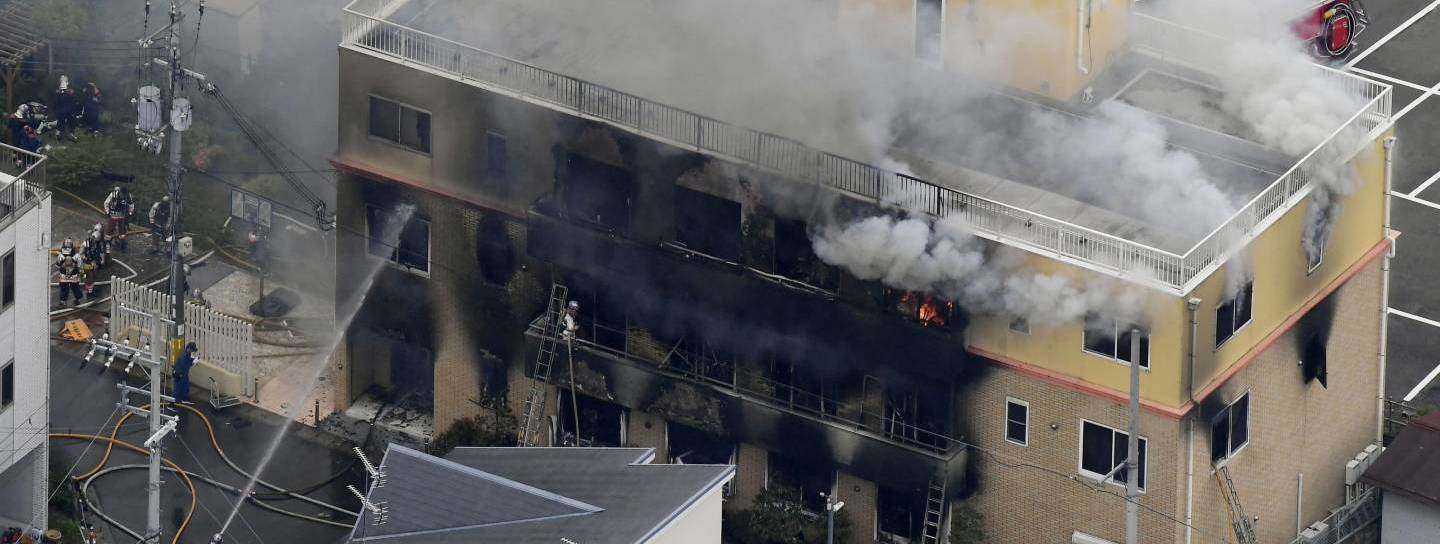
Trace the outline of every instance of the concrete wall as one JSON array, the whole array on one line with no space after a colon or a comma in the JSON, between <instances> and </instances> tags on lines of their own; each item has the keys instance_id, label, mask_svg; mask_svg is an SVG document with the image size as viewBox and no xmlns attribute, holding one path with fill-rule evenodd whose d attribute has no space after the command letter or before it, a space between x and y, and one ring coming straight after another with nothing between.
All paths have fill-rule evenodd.
<instances>
[{"instance_id":1,"label":"concrete wall","mask_svg":"<svg viewBox=\"0 0 1440 544\"><path fill-rule=\"evenodd\" d=\"M1400 494L1385 492L1382 498L1381 544L1404 544L1429 541L1440 535L1440 507L1433 503L1421 502Z\"/></svg>"},{"instance_id":2,"label":"concrete wall","mask_svg":"<svg viewBox=\"0 0 1440 544\"><path fill-rule=\"evenodd\" d=\"M658 544L717 544L721 542L721 518L723 499L720 486L717 486L695 503L668 526L665 530L646 541Z\"/></svg>"},{"instance_id":3,"label":"concrete wall","mask_svg":"<svg viewBox=\"0 0 1440 544\"><path fill-rule=\"evenodd\" d=\"M14 494L17 501L6 505L26 511L0 511L0 516L44 526L46 516L44 509L30 511L28 505L45 504L46 480L48 457L46 434L49 428L49 322L47 314L53 289L48 286L52 262L50 252L51 198L47 196L0 232L0 257L13 251L15 256L15 302L10 307L0 308L0 365L13 364L15 369L14 403L0 410L0 472L6 471L16 464L24 477L17 479L20 485L7 489L7 494Z\"/></svg>"}]
</instances>

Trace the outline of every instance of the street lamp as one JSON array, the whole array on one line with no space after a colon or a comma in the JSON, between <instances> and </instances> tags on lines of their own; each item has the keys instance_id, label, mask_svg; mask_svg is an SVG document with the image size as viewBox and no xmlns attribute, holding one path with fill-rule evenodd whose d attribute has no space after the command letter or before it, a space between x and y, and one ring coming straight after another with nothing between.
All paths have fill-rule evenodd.
<instances>
[{"instance_id":1,"label":"street lamp","mask_svg":"<svg viewBox=\"0 0 1440 544\"><path fill-rule=\"evenodd\" d=\"M826 500L827 529L826 540L827 544L833 544L834 528L834 515L846 504L842 501L836 501L833 493L827 494L823 492L819 494Z\"/></svg>"}]
</instances>

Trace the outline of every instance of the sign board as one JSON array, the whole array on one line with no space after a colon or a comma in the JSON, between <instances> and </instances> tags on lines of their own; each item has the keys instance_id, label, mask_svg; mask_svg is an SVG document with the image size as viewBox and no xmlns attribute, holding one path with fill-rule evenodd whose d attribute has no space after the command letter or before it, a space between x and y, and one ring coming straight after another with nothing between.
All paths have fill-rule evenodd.
<instances>
[{"instance_id":1,"label":"sign board","mask_svg":"<svg viewBox=\"0 0 1440 544\"><path fill-rule=\"evenodd\" d=\"M258 224L270 229L272 220L272 203L266 199L248 192L231 189L231 204L230 215L235 218Z\"/></svg>"}]
</instances>

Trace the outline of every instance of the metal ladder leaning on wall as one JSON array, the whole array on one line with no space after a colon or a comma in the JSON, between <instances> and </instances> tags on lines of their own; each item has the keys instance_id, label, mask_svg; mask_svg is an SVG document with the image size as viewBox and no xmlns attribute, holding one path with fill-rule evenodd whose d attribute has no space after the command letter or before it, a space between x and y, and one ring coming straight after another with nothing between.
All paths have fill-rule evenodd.
<instances>
[{"instance_id":1,"label":"metal ladder leaning on wall","mask_svg":"<svg viewBox=\"0 0 1440 544\"><path fill-rule=\"evenodd\" d=\"M523 447L534 446L536 434L544 417L547 397L546 385L550 380L551 370L558 351L562 326L562 320L566 307L568 290L566 286L556 283L552 287L550 298L543 324L544 333L541 337L533 377L522 409L523 411L518 436L518 446Z\"/></svg>"},{"instance_id":2,"label":"metal ladder leaning on wall","mask_svg":"<svg viewBox=\"0 0 1440 544\"><path fill-rule=\"evenodd\" d=\"M945 532L943 525L945 520L946 478L945 470L936 474L928 484L925 512L923 522L921 540L921 544L938 544L942 542L942 538Z\"/></svg>"},{"instance_id":3,"label":"metal ladder leaning on wall","mask_svg":"<svg viewBox=\"0 0 1440 544\"><path fill-rule=\"evenodd\" d=\"M1215 478L1220 487L1229 512L1235 536L1238 544L1255 544L1257 540L1251 518L1247 517L1241 507L1239 498L1226 466L1221 466L1215 472Z\"/></svg>"}]
</instances>

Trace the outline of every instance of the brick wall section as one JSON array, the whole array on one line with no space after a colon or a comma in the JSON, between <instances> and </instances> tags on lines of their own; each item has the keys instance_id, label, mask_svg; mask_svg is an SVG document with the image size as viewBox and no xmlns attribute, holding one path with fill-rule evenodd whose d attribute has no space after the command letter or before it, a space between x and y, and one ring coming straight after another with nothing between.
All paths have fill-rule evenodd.
<instances>
[{"instance_id":1,"label":"brick wall section","mask_svg":"<svg viewBox=\"0 0 1440 544\"><path fill-rule=\"evenodd\" d=\"M627 410L628 417L626 443L655 449L655 463L668 463L667 439L666 441L667 423L662 417L637 410Z\"/></svg>"},{"instance_id":2,"label":"brick wall section","mask_svg":"<svg viewBox=\"0 0 1440 544\"><path fill-rule=\"evenodd\" d=\"M734 488L734 495L726 504L727 508L736 509L746 509L752 507L754 497L764 488L768 467L768 453L765 449L747 444L740 444L737 459L737 472L732 484Z\"/></svg>"},{"instance_id":3,"label":"brick wall section","mask_svg":"<svg viewBox=\"0 0 1440 544\"><path fill-rule=\"evenodd\" d=\"M348 362L349 341L340 341L337 345L331 361L334 369L330 385L334 408L335 412L343 412L351 406L352 399L349 393L350 389L350 370Z\"/></svg>"},{"instance_id":4,"label":"brick wall section","mask_svg":"<svg viewBox=\"0 0 1440 544\"><path fill-rule=\"evenodd\" d=\"M1127 406L1038 380L1000 368L957 395L959 414L969 442L996 455L974 452L978 489L970 504L985 517L985 528L990 542L1069 542L1074 530L1118 542L1124 539L1124 487L1106 483L1102 490L1078 473L1081 418L1122 430L1127 426ZM1177 422L1142 411L1140 436L1147 438L1147 481L1141 504L1162 512L1174 512L1181 497L1176 488L1183 483L1183 468L1173 453L1180 446ZM1029 447L1004 441L1005 402L1007 395L1030 403ZM1172 542L1177 532L1175 522L1142 509L1140 522L1141 542Z\"/></svg>"},{"instance_id":5,"label":"brick wall section","mask_svg":"<svg viewBox=\"0 0 1440 544\"><path fill-rule=\"evenodd\" d=\"M841 471L838 473L836 497L845 503L842 511L846 512L852 524L846 544L855 544L873 542L875 536L877 487L875 483Z\"/></svg>"},{"instance_id":6,"label":"brick wall section","mask_svg":"<svg viewBox=\"0 0 1440 544\"><path fill-rule=\"evenodd\" d=\"M1260 542L1288 542L1296 536L1298 476L1304 474L1303 510L1299 514L1302 526L1317 521L1344 501L1344 463L1375 439L1378 345L1382 305L1381 260L1377 259L1330 296L1336 297L1334 321L1327 347L1328 387L1302 381L1297 344L1298 326L1282 337L1211 396L1227 404L1249 390L1249 443L1226 463L1246 515L1260 518L1256 526ZM1203 418L1195 433L1195 526L1204 533L1230 537L1230 528L1220 490L1212 474L1209 424Z\"/></svg>"}]
</instances>

